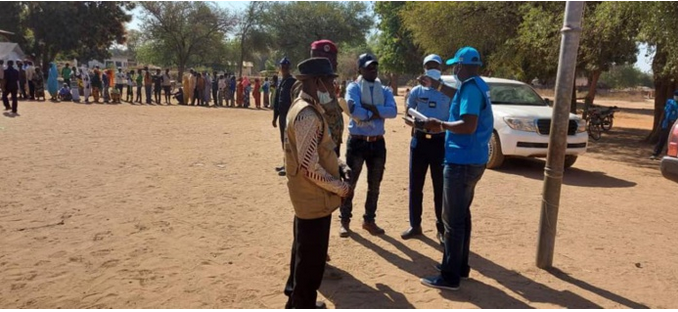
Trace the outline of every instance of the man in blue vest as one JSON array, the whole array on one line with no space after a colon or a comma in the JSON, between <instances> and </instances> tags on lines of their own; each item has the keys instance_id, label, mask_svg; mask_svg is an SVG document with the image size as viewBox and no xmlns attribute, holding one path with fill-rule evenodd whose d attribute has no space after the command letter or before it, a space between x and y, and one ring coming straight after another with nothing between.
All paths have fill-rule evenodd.
<instances>
[{"instance_id":1,"label":"man in blue vest","mask_svg":"<svg viewBox=\"0 0 678 312\"><path fill-rule=\"evenodd\" d=\"M443 192L443 163L445 156L445 132L436 130L430 132L424 129L413 128L410 150L409 216L410 228L401 234L402 239L409 239L422 234L421 223L423 192L427 170L430 168L434 194L434 208L436 219L437 236L440 242L443 243L444 226L441 219ZM435 118L439 120L448 120L451 99L447 96L434 88L420 86L413 87L407 100L407 108L415 110L430 118ZM436 80L440 79L442 59L438 55L430 54L424 60L424 68L426 75Z\"/></svg>"},{"instance_id":2,"label":"man in blue vest","mask_svg":"<svg viewBox=\"0 0 678 312\"><path fill-rule=\"evenodd\" d=\"M663 153L673 124L678 118L678 90L674 92L674 97L668 100L665 106L662 119L659 140L656 145L653 153L650 158L654 160L658 159L661 153Z\"/></svg>"},{"instance_id":3,"label":"man in blue vest","mask_svg":"<svg viewBox=\"0 0 678 312\"><path fill-rule=\"evenodd\" d=\"M481 60L478 51L470 46L458 50L453 59L448 60L445 64L454 66L454 73L457 91L451 103L449 118L446 122L431 117L425 124L425 129L429 131L446 131L445 148L444 188L442 217L445 229L443 261L440 267L440 275L421 279L422 284L435 288L453 290L460 289L460 279L469 277L470 268L468 263L471 228L471 216L470 207L473 200L476 185L483 175L488 159L488 144L493 131L493 116L489 88L479 75ZM430 83L432 79L425 79L426 85L441 88L442 82Z\"/></svg>"}]
</instances>

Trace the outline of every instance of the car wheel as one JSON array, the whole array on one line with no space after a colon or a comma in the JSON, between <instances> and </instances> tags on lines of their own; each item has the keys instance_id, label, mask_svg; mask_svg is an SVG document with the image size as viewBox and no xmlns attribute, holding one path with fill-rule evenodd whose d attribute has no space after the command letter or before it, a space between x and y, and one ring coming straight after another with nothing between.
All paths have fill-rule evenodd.
<instances>
[{"instance_id":1,"label":"car wheel","mask_svg":"<svg viewBox=\"0 0 678 312\"><path fill-rule=\"evenodd\" d=\"M493 132L492 136L488 144L489 148L489 159L487 165L487 169L491 169L500 167L503 163L505 158L502 152L499 138L496 132Z\"/></svg>"},{"instance_id":2,"label":"car wheel","mask_svg":"<svg viewBox=\"0 0 678 312\"><path fill-rule=\"evenodd\" d=\"M564 168L566 169L572 167L576 161L578 157L579 156L571 155L566 155L565 157L564 164Z\"/></svg>"}]
</instances>

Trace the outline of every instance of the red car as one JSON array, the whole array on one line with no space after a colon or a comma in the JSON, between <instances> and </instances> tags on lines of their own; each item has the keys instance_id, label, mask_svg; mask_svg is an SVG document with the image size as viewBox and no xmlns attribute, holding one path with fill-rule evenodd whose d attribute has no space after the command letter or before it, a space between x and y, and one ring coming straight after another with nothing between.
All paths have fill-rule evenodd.
<instances>
[{"instance_id":1,"label":"red car","mask_svg":"<svg viewBox=\"0 0 678 312\"><path fill-rule=\"evenodd\" d=\"M666 156L662 158L660 167L662 175L666 178L670 180L678 183L678 120L672 127L668 140L667 144L668 148Z\"/></svg>"}]
</instances>

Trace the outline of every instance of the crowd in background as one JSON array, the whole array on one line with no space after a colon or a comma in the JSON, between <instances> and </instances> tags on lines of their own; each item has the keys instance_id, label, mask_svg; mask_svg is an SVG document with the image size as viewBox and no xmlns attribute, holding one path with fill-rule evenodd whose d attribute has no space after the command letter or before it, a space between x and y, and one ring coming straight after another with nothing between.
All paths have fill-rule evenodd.
<instances>
[{"instance_id":1,"label":"crowd in background","mask_svg":"<svg viewBox=\"0 0 678 312\"><path fill-rule=\"evenodd\" d=\"M118 104L123 102L140 104L212 106L249 108L251 104L258 109L271 107L278 82L278 76L266 77L238 77L233 73L212 71L212 73L205 71L201 73L192 69L180 79L170 73L170 69L151 69L147 67L137 69L109 68L103 69L98 66L91 68L84 66L76 67L68 63L59 67L53 62L45 72L28 60L9 61L10 72L17 71L18 77L16 83L12 82L10 87L6 89L5 72L9 67L0 59L0 84L3 97L12 95L10 91L16 89L17 100L47 100L46 93L49 93L49 100L56 102L68 101L90 103L105 103Z\"/></svg>"}]
</instances>

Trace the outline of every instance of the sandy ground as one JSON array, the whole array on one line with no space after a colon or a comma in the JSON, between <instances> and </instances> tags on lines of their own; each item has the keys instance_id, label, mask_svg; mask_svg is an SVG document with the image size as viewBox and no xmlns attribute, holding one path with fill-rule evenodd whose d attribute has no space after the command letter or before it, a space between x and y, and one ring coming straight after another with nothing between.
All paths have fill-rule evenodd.
<instances>
[{"instance_id":1,"label":"sandy ground","mask_svg":"<svg viewBox=\"0 0 678 312\"><path fill-rule=\"evenodd\" d=\"M0 308L282 308L287 298L281 293L288 271L293 214L284 179L273 171L282 161L277 129L270 127L271 111L215 108L20 102L19 117L0 117ZM402 241L399 234L408 227L407 201L409 132L400 118L387 122L387 167L381 189L377 221L387 233L375 238L361 229L357 218L351 239L338 238L338 212L335 216L330 241L331 264L344 275L342 280L324 280L320 293L330 307L343 308L598 308L678 307L678 249L675 236L678 223L676 185L661 177L657 163L647 159L652 147L639 141L648 133L652 103L600 102L626 108L618 116L613 130L598 142L591 143L590 149L564 177L554 268L550 273L534 267L544 164L542 160L511 160L501 170L488 170L478 187L473 209L472 274L458 292L443 292L420 285L419 277L435 274L433 267L441 258L441 250L435 243L431 188L427 181L424 220L425 239ZM361 215L367 186L363 175L356 191L356 215Z\"/></svg>"}]
</instances>

